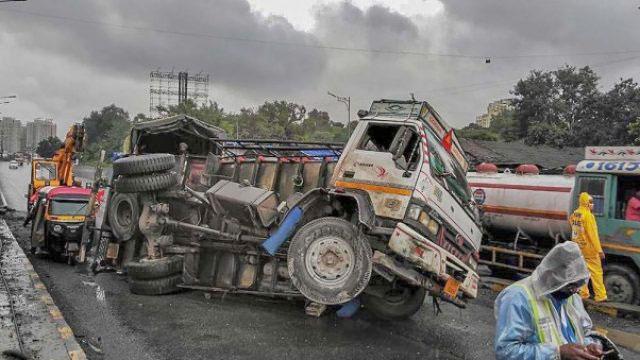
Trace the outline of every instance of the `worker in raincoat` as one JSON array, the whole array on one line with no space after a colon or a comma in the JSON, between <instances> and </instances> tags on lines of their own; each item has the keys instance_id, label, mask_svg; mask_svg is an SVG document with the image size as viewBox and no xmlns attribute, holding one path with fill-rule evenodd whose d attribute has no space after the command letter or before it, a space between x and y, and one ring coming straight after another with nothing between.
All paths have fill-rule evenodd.
<instances>
[{"instance_id":1,"label":"worker in raincoat","mask_svg":"<svg viewBox=\"0 0 640 360\"><path fill-rule=\"evenodd\" d=\"M601 247L596 220L592 212L593 208L593 199L588 193L584 192L579 195L579 206L570 217L569 221L572 229L572 240L578 244L582 252L591 276L591 283L595 294L594 299L596 302L607 301L607 296L603 278L602 260L605 259L605 255ZM590 295L588 286L586 285L579 291L583 299L589 298Z\"/></svg>"},{"instance_id":2,"label":"worker in raincoat","mask_svg":"<svg viewBox=\"0 0 640 360\"><path fill-rule=\"evenodd\" d=\"M588 281L589 273L578 246L572 242L565 242L554 247L544 258L531 275L509 286L498 295L494 305L496 319L495 350L497 360L515 359L524 360L568 359L599 360L603 353L601 343L590 336L592 322L584 307L578 291Z\"/></svg>"}]
</instances>

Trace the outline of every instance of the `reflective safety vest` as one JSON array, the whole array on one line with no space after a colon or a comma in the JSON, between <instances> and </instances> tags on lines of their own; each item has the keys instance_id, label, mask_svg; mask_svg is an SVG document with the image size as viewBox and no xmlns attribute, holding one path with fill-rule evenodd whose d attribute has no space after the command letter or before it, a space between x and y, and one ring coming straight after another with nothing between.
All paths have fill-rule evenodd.
<instances>
[{"instance_id":1,"label":"reflective safety vest","mask_svg":"<svg viewBox=\"0 0 640 360\"><path fill-rule=\"evenodd\" d=\"M560 315L549 298L545 296L536 299L531 283L530 278L529 277L512 284L523 289L528 299L536 329L536 334L540 343L546 343L560 346L569 342L563 335ZM579 344L584 344L585 335L579 319L578 312L574 305L575 300L578 295L574 295L569 298L564 306L566 314L568 318L567 320L572 328Z\"/></svg>"}]
</instances>

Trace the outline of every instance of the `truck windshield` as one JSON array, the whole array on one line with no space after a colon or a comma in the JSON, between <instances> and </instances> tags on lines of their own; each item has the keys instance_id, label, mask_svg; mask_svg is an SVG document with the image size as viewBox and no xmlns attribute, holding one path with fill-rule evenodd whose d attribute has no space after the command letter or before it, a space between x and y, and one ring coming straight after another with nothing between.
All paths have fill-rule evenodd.
<instances>
[{"instance_id":1,"label":"truck windshield","mask_svg":"<svg viewBox=\"0 0 640 360\"><path fill-rule=\"evenodd\" d=\"M428 135L427 139L429 147L430 165L434 175L444 179L450 191L462 206L468 210L471 195L468 184L466 180L466 175L460 166L444 148L430 130L426 130Z\"/></svg>"},{"instance_id":2,"label":"truck windshield","mask_svg":"<svg viewBox=\"0 0 640 360\"><path fill-rule=\"evenodd\" d=\"M84 216L88 214L88 200L71 200L67 199L63 200L59 200L53 200L50 205L49 208L50 215L55 215L62 216L66 215L71 216L77 215Z\"/></svg>"}]
</instances>

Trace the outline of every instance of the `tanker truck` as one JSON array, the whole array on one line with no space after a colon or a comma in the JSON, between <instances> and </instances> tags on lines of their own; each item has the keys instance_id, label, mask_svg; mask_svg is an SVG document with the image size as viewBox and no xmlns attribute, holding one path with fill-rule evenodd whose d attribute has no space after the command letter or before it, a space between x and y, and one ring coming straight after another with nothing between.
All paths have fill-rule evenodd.
<instances>
[{"instance_id":1,"label":"tanker truck","mask_svg":"<svg viewBox=\"0 0 640 360\"><path fill-rule=\"evenodd\" d=\"M481 217L485 233L483 243L480 262L489 266L492 271L499 276L530 273L537 265L548 249L560 242L570 240L572 232L567 218L578 205L578 197L581 192L588 192L594 199L594 214L597 220L602 247L606 255L605 275L604 280L610 302L640 304L640 222L624 220L625 208L629 199L640 187L640 147L586 147L584 160L575 165L566 167L563 174L541 174L537 166L528 164L518 166L514 171L506 170L499 172L497 166L485 163L478 165L475 172L468 172L468 180L473 192L473 197L481 212Z\"/></svg>"},{"instance_id":2,"label":"tanker truck","mask_svg":"<svg viewBox=\"0 0 640 360\"><path fill-rule=\"evenodd\" d=\"M385 319L407 318L420 309L427 294L460 307L477 296L479 277L476 272L482 233L466 179L468 163L453 131L427 102L380 100L373 103L368 111L358 111L359 121L346 145L285 140L233 139L216 138L215 130L190 117L161 119L135 124L129 139L130 156L114 161L113 191L104 203L116 246L133 249L141 247L126 245L136 241L145 242L138 255L124 261L128 270L130 290L136 294L159 295L182 289L307 299L307 313L316 314L328 306L362 302L365 308Z\"/></svg>"}]
</instances>

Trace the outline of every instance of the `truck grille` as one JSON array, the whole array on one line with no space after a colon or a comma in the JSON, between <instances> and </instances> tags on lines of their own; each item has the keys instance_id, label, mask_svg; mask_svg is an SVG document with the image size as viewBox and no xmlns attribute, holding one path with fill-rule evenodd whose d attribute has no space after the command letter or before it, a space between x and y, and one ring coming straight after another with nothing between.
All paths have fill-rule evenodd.
<instances>
[{"instance_id":1,"label":"truck grille","mask_svg":"<svg viewBox=\"0 0 640 360\"><path fill-rule=\"evenodd\" d=\"M474 255L474 250L469 242L465 240L462 236L457 234L456 232L449 228L444 225L438 238L438 245L446 250L459 259L466 263L467 263L470 257Z\"/></svg>"}]
</instances>

